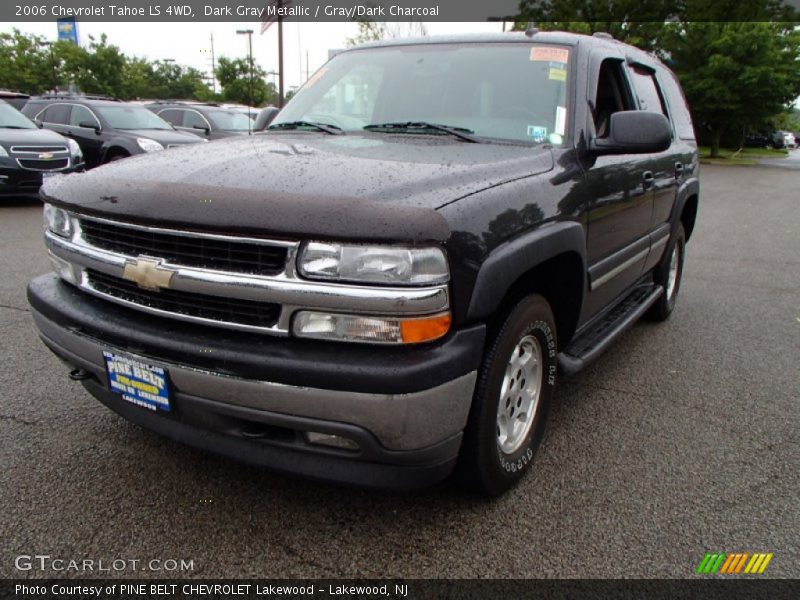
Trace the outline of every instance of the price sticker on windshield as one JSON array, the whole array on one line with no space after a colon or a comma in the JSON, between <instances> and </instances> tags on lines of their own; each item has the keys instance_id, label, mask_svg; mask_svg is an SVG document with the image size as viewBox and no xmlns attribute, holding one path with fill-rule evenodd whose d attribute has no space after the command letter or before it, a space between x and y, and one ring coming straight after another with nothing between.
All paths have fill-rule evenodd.
<instances>
[{"instance_id":1,"label":"price sticker on windshield","mask_svg":"<svg viewBox=\"0 0 800 600\"><path fill-rule=\"evenodd\" d=\"M538 61L564 63L568 63L569 59L569 49L549 46L532 46L530 54L530 61Z\"/></svg>"}]
</instances>

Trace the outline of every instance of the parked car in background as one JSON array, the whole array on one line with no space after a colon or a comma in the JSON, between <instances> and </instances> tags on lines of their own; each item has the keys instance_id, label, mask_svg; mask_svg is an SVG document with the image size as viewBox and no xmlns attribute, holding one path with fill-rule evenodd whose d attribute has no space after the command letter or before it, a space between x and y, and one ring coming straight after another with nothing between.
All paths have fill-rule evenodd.
<instances>
[{"instance_id":1,"label":"parked car in background","mask_svg":"<svg viewBox=\"0 0 800 600\"><path fill-rule=\"evenodd\" d=\"M41 129L28 118L11 105L0 101L0 196L37 196L43 180L55 174L71 172L84 169L84 159L80 148L77 143L51 131Z\"/></svg>"},{"instance_id":2,"label":"parked car in background","mask_svg":"<svg viewBox=\"0 0 800 600\"><path fill-rule=\"evenodd\" d=\"M761 132L748 135L745 139L744 147L762 148L781 149L789 147L790 139L781 131L775 131L773 132ZM793 138L791 138L791 145L795 143Z\"/></svg>"},{"instance_id":3,"label":"parked car in background","mask_svg":"<svg viewBox=\"0 0 800 600\"><path fill-rule=\"evenodd\" d=\"M197 136L175 130L171 125L142 106L103 97L56 94L30 98L22 112L47 128L73 139L80 145L88 168L133 155L158 151L176 146L201 142Z\"/></svg>"},{"instance_id":4,"label":"parked car in background","mask_svg":"<svg viewBox=\"0 0 800 600\"><path fill-rule=\"evenodd\" d=\"M208 140L220 139L240 135L247 135L253 132L253 122L248 113L255 115L255 109L239 106L233 107L215 103L206 103L183 101L158 101L147 105L147 108L172 125L178 130L200 136Z\"/></svg>"},{"instance_id":5,"label":"parked car in background","mask_svg":"<svg viewBox=\"0 0 800 600\"><path fill-rule=\"evenodd\" d=\"M790 132L784 132L780 132L783 136L784 147L792 149L796 147L796 138L794 134Z\"/></svg>"},{"instance_id":6,"label":"parked car in background","mask_svg":"<svg viewBox=\"0 0 800 600\"><path fill-rule=\"evenodd\" d=\"M31 97L27 94L10 90L0 90L0 100L4 101L20 111Z\"/></svg>"},{"instance_id":7,"label":"parked car in background","mask_svg":"<svg viewBox=\"0 0 800 600\"><path fill-rule=\"evenodd\" d=\"M280 110L278 107L269 106L260 110L255 120L254 127L254 131L258 132L266 130L266 129L276 117Z\"/></svg>"}]
</instances>

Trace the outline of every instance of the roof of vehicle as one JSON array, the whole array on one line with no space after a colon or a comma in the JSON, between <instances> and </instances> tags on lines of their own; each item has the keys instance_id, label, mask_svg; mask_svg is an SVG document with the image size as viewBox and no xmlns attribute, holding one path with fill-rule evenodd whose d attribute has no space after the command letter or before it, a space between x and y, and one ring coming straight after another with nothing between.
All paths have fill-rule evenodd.
<instances>
[{"instance_id":1,"label":"roof of vehicle","mask_svg":"<svg viewBox=\"0 0 800 600\"><path fill-rule=\"evenodd\" d=\"M93 105L118 105L124 102L111 97L90 95L64 94L58 94L45 94L31 98L32 102L46 101L49 102L57 102L59 101L77 103L90 103Z\"/></svg>"},{"instance_id":2,"label":"roof of vehicle","mask_svg":"<svg viewBox=\"0 0 800 600\"><path fill-rule=\"evenodd\" d=\"M461 34L400 38L371 42L340 51L342 54L363 49L424 44L459 44L516 43L547 43L573 46L580 44L619 50L620 46L624 47L626 53L640 59L660 63L658 59L640 49L616 40L608 34L600 32L590 35L559 31L537 31L531 35L516 31L514 32L470 34Z\"/></svg>"},{"instance_id":3,"label":"roof of vehicle","mask_svg":"<svg viewBox=\"0 0 800 600\"><path fill-rule=\"evenodd\" d=\"M0 98L28 98L31 96L25 93L11 90L4 89L0 89Z\"/></svg>"}]
</instances>

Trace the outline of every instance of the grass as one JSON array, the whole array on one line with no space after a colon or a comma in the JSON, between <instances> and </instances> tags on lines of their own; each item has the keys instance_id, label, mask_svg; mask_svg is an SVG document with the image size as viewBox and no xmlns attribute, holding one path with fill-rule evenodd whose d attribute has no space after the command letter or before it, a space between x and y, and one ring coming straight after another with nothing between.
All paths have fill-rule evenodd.
<instances>
[{"instance_id":1,"label":"grass","mask_svg":"<svg viewBox=\"0 0 800 600\"><path fill-rule=\"evenodd\" d=\"M710 158L710 148L705 146L698 147L701 163L705 164L740 165L754 165L758 163L756 159L765 158L785 158L788 154L788 150L778 149L756 148L745 148L740 151L726 148L720 149L720 156L717 158Z\"/></svg>"}]
</instances>

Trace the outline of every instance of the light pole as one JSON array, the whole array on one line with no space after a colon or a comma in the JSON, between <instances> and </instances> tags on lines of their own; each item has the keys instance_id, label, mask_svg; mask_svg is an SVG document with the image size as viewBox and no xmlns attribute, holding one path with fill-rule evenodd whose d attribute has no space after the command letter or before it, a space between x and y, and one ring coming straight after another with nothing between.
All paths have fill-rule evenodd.
<instances>
[{"instance_id":1,"label":"light pole","mask_svg":"<svg viewBox=\"0 0 800 600\"><path fill-rule=\"evenodd\" d=\"M49 41L39 41L40 47L49 47L50 51L51 64L53 81L53 92L57 94L58 92L58 81L56 64L55 59L53 46L53 42Z\"/></svg>"},{"instance_id":2,"label":"light pole","mask_svg":"<svg viewBox=\"0 0 800 600\"><path fill-rule=\"evenodd\" d=\"M253 95L253 72L254 68L253 64L252 45L252 39L253 29L236 30L237 35L248 35L249 59L249 106L253 106L254 102Z\"/></svg>"}]
</instances>

